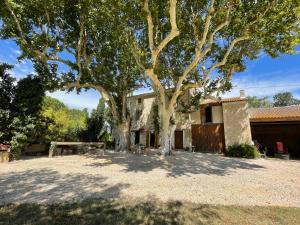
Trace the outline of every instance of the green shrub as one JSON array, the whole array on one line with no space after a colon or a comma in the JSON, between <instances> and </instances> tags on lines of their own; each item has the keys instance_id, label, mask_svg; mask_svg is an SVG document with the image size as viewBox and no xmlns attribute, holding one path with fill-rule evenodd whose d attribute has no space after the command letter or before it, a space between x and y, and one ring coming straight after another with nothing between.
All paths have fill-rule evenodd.
<instances>
[{"instance_id":1,"label":"green shrub","mask_svg":"<svg viewBox=\"0 0 300 225\"><path fill-rule=\"evenodd\" d=\"M19 160L21 157L22 150L24 149L27 144L27 136L25 134L19 133L17 133L12 137L11 144L10 161L15 160Z\"/></svg>"},{"instance_id":2,"label":"green shrub","mask_svg":"<svg viewBox=\"0 0 300 225\"><path fill-rule=\"evenodd\" d=\"M256 158L260 157L260 155L256 147L254 146L249 145L245 144L235 144L233 145L228 147L225 151L225 156L233 157L250 158Z\"/></svg>"}]
</instances>

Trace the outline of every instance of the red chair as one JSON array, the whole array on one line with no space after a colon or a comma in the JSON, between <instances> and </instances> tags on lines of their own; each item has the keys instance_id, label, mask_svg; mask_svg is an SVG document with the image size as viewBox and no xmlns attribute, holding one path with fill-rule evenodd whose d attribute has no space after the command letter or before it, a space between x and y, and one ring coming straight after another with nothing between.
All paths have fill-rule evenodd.
<instances>
[{"instance_id":1,"label":"red chair","mask_svg":"<svg viewBox=\"0 0 300 225\"><path fill-rule=\"evenodd\" d=\"M288 152L287 148L284 148L284 146L283 142L276 142L276 153L281 154L288 154Z\"/></svg>"}]
</instances>

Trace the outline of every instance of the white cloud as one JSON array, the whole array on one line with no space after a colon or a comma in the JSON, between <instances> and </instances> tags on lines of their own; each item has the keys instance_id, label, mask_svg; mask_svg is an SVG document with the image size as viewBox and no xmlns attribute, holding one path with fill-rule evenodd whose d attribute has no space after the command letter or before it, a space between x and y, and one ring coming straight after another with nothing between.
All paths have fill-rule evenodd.
<instances>
[{"instance_id":1,"label":"white cloud","mask_svg":"<svg viewBox=\"0 0 300 225\"><path fill-rule=\"evenodd\" d=\"M93 90L87 90L89 91L84 91L79 94L78 94L74 91L68 93L63 91L58 91L51 93L48 92L47 95L57 99L61 101L68 106L72 108L77 108L79 109L88 108L89 111L97 107L100 98L100 94L97 92Z\"/></svg>"},{"instance_id":2,"label":"white cloud","mask_svg":"<svg viewBox=\"0 0 300 225\"><path fill-rule=\"evenodd\" d=\"M239 76L233 78L233 83L234 87L233 90L225 94L226 98L227 97L239 96L239 92L242 88L246 91L246 95L263 97L261 96L272 96L279 92L288 91L294 93L295 96L298 97L300 89L300 70L294 71L278 71L269 73L259 74L254 75L249 73Z\"/></svg>"},{"instance_id":3,"label":"white cloud","mask_svg":"<svg viewBox=\"0 0 300 225\"><path fill-rule=\"evenodd\" d=\"M18 49L10 47L9 50L16 56L14 57L18 57L21 53L22 52Z\"/></svg>"}]
</instances>

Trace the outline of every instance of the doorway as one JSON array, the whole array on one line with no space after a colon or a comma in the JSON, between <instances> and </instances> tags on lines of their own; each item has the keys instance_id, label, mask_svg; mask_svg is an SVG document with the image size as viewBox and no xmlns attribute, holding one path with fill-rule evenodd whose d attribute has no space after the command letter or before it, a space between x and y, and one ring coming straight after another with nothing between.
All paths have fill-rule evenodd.
<instances>
[{"instance_id":1,"label":"doorway","mask_svg":"<svg viewBox=\"0 0 300 225\"><path fill-rule=\"evenodd\" d=\"M183 149L183 131L177 130L179 131L175 131L175 149Z\"/></svg>"},{"instance_id":2,"label":"doorway","mask_svg":"<svg viewBox=\"0 0 300 225\"><path fill-rule=\"evenodd\" d=\"M140 131L135 131L135 145L138 145L140 142Z\"/></svg>"},{"instance_id":3,"label":"doorway","mask_svg":"<svg viewBox=\"0 0 300 225\"><path fill-rule=\"evenodd\" d=\"M155 147L155 132L154 131L150 131L150 147Z\"/></svg>"}]
</instances>

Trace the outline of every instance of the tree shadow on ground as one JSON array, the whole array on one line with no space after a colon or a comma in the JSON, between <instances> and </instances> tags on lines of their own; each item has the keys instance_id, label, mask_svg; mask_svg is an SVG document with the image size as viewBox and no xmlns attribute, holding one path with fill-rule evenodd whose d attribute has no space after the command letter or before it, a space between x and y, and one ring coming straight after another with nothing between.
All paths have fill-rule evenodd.
<instances>
[{"instance_id":1,"label":"tree shadow on ground","mask_svg":"<svg viewBox=\"0 0 300 225\"><path fill-rule=\"evenodd\" d=\"M0 225L2 220L4 225L15 224L75 224L79 225L84 224L137 224L207 224L206 222L211 220L212 221L220 219L218 212L213 206L203 205L200 207L192 204L176 202L163 203L155 201L128 200L120 199L94 199L92 200L85 200L81 202L63 204L43 205L33 204L11 205L4 206L2 210L0 209Z\"/></svg>"},{"instance_id":2,"label":"tree shadow on ground","mask_svg":"<svg viewBox=\"0 0 300 225\"><path fill-rule=\"evenodd\" d=\"M91 197L105 197L103 198L118 197L122 191L130 186L124 183L120 183L112 185L105 184L106 177L99 176L95 176L84 174L73 174L61 174L56 171L48 169L44 169L40 170L29 170L22 172L18 172L1 175L0 180L0 204L3 204L13 202L38 202L42 203L57 202L69 201L88 198Z\"/></svg>"},{"instance_id":3,"label":"tree shadow on ground","mask_svg":"<svg viewBox=\"0 0 300 225\"><path fill-rule=\"evenodd\" d=\"M115 153L111 152L104 155L89 154L85 156L95 159L95 163L86 164L86 166L93 167L101 167L108 166L112 164L116 164L124 166L128 172L148 172L157 169L162 169L167 171L167 175L171 177L188 176L195 174L200 174L222 176L229 175L237 170L242 169L250 170L263 169L264 167L256 163L255 160L251 160L225 157L219 155L200 153L174 152L174 154L163 159L159 156L154 154L149 156L143 155L135 155L127 153ZM105 160L97 163L98 159L103 159Z\"/></svg>"},{"instance_id":4,"label":"tree shadow on ground","mask_svg":"<svg viewBox=\"0 0 300 225\"><path fill-rule=\"evenodd\" d=\"M223 224L229 225L250 224L280 224L291 225L298 224L300 217L300 208L278 207L240 206L230 206L195 204L190 203L172 202L163 203L154 199L151 201L117 198L119 199L93 199L70 203L46 205L30 204L12 205L0 206L0 225L17 225L21 224L42 225L46 224L49 225L74 225L83 225L87 224L92 225L107 224L111 225L116 224L122 225L129 224L135 225L142 224L153 224L157 225L170 224L208 224L212 225Z\"/></svg>"}]
</instances>

